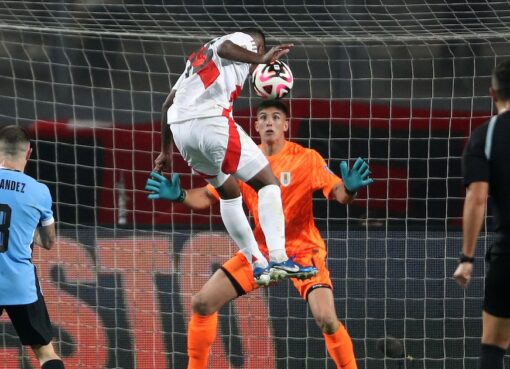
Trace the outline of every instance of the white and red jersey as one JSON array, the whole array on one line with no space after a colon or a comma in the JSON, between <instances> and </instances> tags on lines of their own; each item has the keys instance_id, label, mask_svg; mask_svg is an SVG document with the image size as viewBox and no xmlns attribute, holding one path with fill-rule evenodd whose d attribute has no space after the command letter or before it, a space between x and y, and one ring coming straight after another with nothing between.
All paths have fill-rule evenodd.
<instances>
[{"instance_id":1,"label":"white and red jersey","mask_svg":"<svg viewBox=\"0 0 510 369\"><path fill-rule=\"evenodd\" d=\"M221 58L217 52L219 45L228 40L252 52L257 52L256 44L252 36L241 32L235 32L212 40L204 45L200 49L189 56L184 73L179 78L173 88L176 92L174 100L167 113L167 124L172 124L196 118L219 116L223 115L225 110L231 110L233 102L240 93L249 72L250 64Z\"/></svg>"}]
</instances>

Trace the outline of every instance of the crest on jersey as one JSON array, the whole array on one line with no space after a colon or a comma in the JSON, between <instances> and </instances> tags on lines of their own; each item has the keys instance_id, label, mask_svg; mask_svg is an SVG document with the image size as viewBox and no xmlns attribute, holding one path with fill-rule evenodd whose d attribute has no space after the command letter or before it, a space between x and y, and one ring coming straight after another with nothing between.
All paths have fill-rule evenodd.
<instances>
[{"instance_id":1,"label":"crest on jersey","mask_svg":"<svg viewBox=\"0 0 510 369\"><path fill-rule=\"evenodd\" d=\"M281 185L285 186L286 187L290 185L291 181L291 172L281 172L280 175L280 181Z\"/></svg>"}]
</instances>

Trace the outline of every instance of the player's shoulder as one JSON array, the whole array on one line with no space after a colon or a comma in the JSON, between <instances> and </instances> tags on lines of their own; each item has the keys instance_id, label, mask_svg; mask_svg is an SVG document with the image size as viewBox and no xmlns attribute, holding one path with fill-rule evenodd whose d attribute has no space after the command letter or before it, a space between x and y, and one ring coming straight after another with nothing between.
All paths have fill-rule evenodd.
<instances>
[{"instance_id":1,"label":"player's shoulder","mask_svg":"<svg viewBox=\"0 0 510 369\"><path fill-rule=\"evenodd\" d=\"M316 149L304 147L298 144L295 144L299 147L297 149L296 147L296 152L300 153L301 155L305 155L311 159L324 159L323 157Z\"/></svg>"},{"instance_id":2,"label":"player's shoulder","mask_svg":"<svg viewBox=\"0 0 510 369\"><path fill-rule=\"evenodd\" d=\"M24 173L19 173L23 176L23 180L27 183L27 186L34 192L40 193L44 195L45 195L50 193L49 189L47 185Z\"/></svg>"},{"instance_id":3,"label":"player's shoulder","mask_svg":"<svg viewBox=\"0 0 510 369\"><path fill-rule=\"evenodd\" d=\"M223 36L219 38L220 44L221 42L222 41L229 40L235 43L254 43L254 39L253 38L250 34L239 31L237 32L231 33Z\"/></svg>"},{"instance_id":4,"label":"player's shoulder","mask_svg":"<svg viewBox=\"0 0 510 369\"><path fill-rule=\"evenodd\" d=\"M323 157L314 149L305 147L300 144L293 142L287 141L286 148L285 147L286 153L286 155L291 156L297 156L311 160L319 159Z\"/></svg>"},{"instance_id":5,"label":"player's shoulder","mask_svg":"<svg viewBox=\"0 0 510 369\"><path fill-rule=\"evenodd\" d=\"M48 194L49 190L47 186L39 182L32 177L22 172L5 168L1 171L6 171L6 175L4 175L0 181L0 187L10 186L12 188L16 187L16 191L23 194L33 195L36 194Z\"/></svg>"},{"instance_id":6,"label":"player's shoulder","mask_svg":"<svg viewBox=\"0 0 510 369\"><path fill-rule=\"evenodd\" d=\"M9 178L15 181L21 181L25 183L29 183L31 184L35 182L37 182L32 177L20 171L8 168L1 168L2 172L6 173Z\"/></svg>"},{"instance_id":7,"label":"player's shoulder","mask_svg":"<svg viewBox=\"0 0 510 369\"><path fill-rule=\"evenodd\" d=\"M489 120L479 126L472 131L469 138L469 145L484 145L490 121L490 118Z\"/></svg>"},{"instance_id":8,"label":"player's shoulder","mask_svg":"<svg viewBox=\"0 0 510 369\"><path fill-rule=\"evenodd\" d=\"M34 178L26 173L18 172L20 177L21 178L28 183L30 183L36 186L46 186Z\"/></svg>"},{"instance_id":9,"label":"player's shoulder","mask_svg":"<svg viewBox=\"0 0 510 369\"><path fill-rule=\"evenodd\" d=\"M224 36L227 37L235 38L237 37L244 38L248 38L252 39L253 37L248 33L247 33L240 31L235 31L237 32L230 33Z\"/></svg>"},{"instance_id":10,"label":"player's shoulder","mask_svg":"<svg viewBox=\"0 0 510 369\"><path fill-rule=\"evenodd\" d=\"M297 143L289 141L287 141L286 144L286 150L288 154L295 155L301 155L310 153L311 149L305 147Z\"/></svg>"},{"instance_id":11,"label":"player's shoulder","mask_svg":"<svg viewBox=\"0 0 510 369\"><path fill-rule=\"evenodd\" d=\"M485 135L487 132L489 124L492 118L475 128L472 132L470 136L473 137L481 136L485 136Z\"/></svg>"}]
</instances>

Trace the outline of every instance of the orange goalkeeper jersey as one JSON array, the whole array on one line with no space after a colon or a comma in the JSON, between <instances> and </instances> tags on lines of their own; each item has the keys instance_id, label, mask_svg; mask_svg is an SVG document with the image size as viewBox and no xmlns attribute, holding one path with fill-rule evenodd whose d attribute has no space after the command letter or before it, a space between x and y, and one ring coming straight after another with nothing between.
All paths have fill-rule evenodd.
<instances>
[{"instance_id":1,"label":"orange goalkeeper jersey","mask_svg":"<svg viewBox=\"0 0 510 369\"><path fill-rule=\"evenodd\" d=\"M282 199L285 218L286 247L289 257L305 252L309 252L313 249L326 247L321 235L314 222L313 209L313 192L322 188L324 196L328 199L332 189L336 184L341 183L341 179L330 171L326 163L319 153L314 150L305 148L298 144L286 141L285 146L278 154L267 157L274 173L281 183ZM264 235L260 226L258 214L258 194L248 185L239 181L243 199L255 221L255 227L254 231L255 237L262 251L266 253L267 249ZM208 190L219 199L219 195L212 186L208 184Z\"/></svg>"}]
</instances>

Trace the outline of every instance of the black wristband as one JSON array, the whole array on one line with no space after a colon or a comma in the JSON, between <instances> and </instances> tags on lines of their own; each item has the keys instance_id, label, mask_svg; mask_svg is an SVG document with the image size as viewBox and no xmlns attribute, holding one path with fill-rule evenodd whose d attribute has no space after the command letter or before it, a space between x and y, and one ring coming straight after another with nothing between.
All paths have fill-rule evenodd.
<instances>
[{"instance_id":1,"label":"black wristband","mask_svg":"<svg viewBox=\"0 0 510 369\"><path fill-rule=\"evenodd\" d=\"M474 263L475 259L476 258L472 257L466 255L462 252L461 251L459 258L459 263L463 263L466 262L470 263Z\"/></svg>"},{"instance_id":2,"label":"black wristband","mask_svg":"<svg viewBox=\"0 0 510 369\"><path fill-rule=\"evenodd\" d=\"M357 191L352 191L348 189L347 190L347 186L346 188L344 184L344 187L347 194L351 197L355 196L357 193Z\"/></svg>"},{"instance_id":3,"label":"black wristband","mask_svg":"<svg viewBox=\"0 0 510 369\"><path fill-rule=\"evenodd\" d=\"M181 193L177 199L175 200L178 202L183 203L185 201L187 194L186 190L182 189L181 188Z\"/></svg>"}]
</instances>

